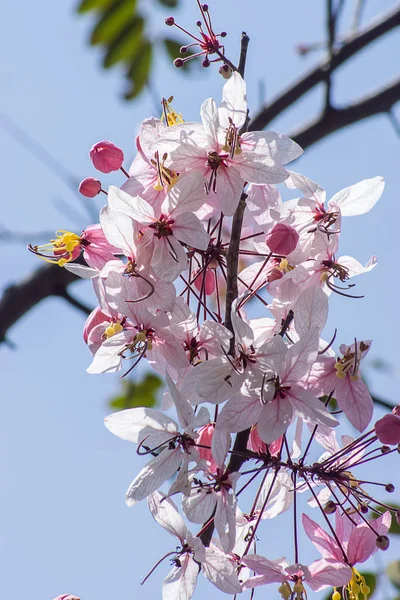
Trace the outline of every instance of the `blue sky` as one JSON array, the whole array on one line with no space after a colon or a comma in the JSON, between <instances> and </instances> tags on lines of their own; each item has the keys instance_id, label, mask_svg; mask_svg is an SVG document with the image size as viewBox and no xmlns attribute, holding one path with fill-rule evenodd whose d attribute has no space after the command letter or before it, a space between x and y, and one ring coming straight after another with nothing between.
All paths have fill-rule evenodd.
<instances>
[{"instance_id":1,"label":"blue sky","mask_svg":"<svg viewBox=\"0 0 400 600\"><path fill-rule=\"evenodd\" d=\"M175 541L155 526L144 504L128 509L124 502L124 491L142 464L133 447L111 436L103 424L108 399L117 391L119 376L88 376L85 371L91 359L82 340L83 317L59 299L48 299L25 316L9 333L17 351L0 346L2 418L0 422L0 561L3 567L0 582L0 596L12 600L49 600L61 593L75 593L85 600L124 600L142 597L160 598L160 582L168 570L164 564L142 589L138 583L162 553L175 547ZM87 152L94 142L109 138L124 149L128 164L134 153L134 140L140 120L152 114L152 99L146 94L136 103L126 104L118 97L124 86L120 71L103 72L99 52L87 46L91 17L77 17L73 2L42 0L24 5L6 0L2 7L1 64L0 71L1 111L46 147L78 179L94 174ZM370 356L387 360L395 368L392 375L368 373L373 392L398 402L399 329L397 312L399 239L397 217L400 176L398 164L400 141L384 116L379 116L330 137L307 151L294 167L327 188L329 195L363 178L383 175L387 183L384 197L369 215L345 220L340 253L353 255L363 262L377 254L379 267L357 281L357 291L366 296L362 301L333 297L326 337L338 326L340 342L351 343L354 337L375 340ZM321 39L324 3L254 0L245 11L241 0L210 0L216 28L228 30L227 54L235 60L241 30L245 28L251 39L247 72L250 108L256 110L262 86L270 99L318 57L302 59L292 50L296 43ZM90 223L83 217L60 213L59 201L82 213L78 196L0 129L2 151L0 170L3 191L1 225L16 231L35 233L42 230L79 229ZM398 56L399 32L393 33L339 70L333 99L346 103L396 76L394 56ZM156 57L154 87L163 96L175 95L174 107L188 119L197 119L201 101L208 96L220 97L222 83L215 69L198 73L189 81L170 67L164 56ZM39 261L23 247L9 243L0 245L2 287L29 274ZM305 97L291 112L276 121L271 128L287 133L314 115L323 97L320 89ZM267 526L266 535L274 539L274 559L285 554L291 559L286 537L292 535L284 516ZM162 19L169 14L147 2L143 9L150 13L152 35L166 34ZM175 13L181 22L192 29L197 18L193 0L183 0L181 10ZM388 0L371 0L367 3L366 18L397 3ZM95 302L88 284L80 283L72 291L88 302ZM380 473L383 479L399 484L399 475L388 464ZM312 547L302 542L304 562L314 558ZM195 597L200 598L205 588L210 599L218 597L216 591L201 586ZM123 183L118 177L104 177L104 185ZM95 201L96 211L101 207L101 198Z\"/></svg>"}]
</instances>

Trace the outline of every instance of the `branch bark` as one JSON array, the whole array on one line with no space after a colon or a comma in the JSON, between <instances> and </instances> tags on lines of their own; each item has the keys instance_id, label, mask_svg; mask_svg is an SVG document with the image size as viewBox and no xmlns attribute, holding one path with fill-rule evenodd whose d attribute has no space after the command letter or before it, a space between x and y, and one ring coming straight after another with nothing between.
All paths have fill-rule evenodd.
<instances>
[{"instance_id":1,"label":"branch bark","mask_svg":"<svg viewBox=\"0 0 400 600\"><path fill-rule=\"evenodd\" d=\"M397 6L377 19L354 35L339 49L333 52L332 59L330 64L329 58L324 60L318 65L312 69L293 84L268 105L263 108L254 116L249 125L249 131L260 130L264 128L274 119L293 104L314 87L322 82L326 81L327 71L329 69L331 73L356 54L384 35L400 25L400 6L398 3Z\"/></svg>"},{"instance_id":2,"label":"branch bark","mask_svg":"<svg viewBox=\"0 0 400 600\"><path fill-rule=\"evenodd\" d=\"M68 286L81 278L63 268L52 265L43 265L37 269L25 279L17 284L13 284L6 288L0 301L0 343L7 342L7 333L10 328L32 308L41 301L48 297L53 296L63 297L69 302L71 297L67 291ZM90 310L81 303L73 299L74 306L86 313Z\"/></svg>"}]
</instances>

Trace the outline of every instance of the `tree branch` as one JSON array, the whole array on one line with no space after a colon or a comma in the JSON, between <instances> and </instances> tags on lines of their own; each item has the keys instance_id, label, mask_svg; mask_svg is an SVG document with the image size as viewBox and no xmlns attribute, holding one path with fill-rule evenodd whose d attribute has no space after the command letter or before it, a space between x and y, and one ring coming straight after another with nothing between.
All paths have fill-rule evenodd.
<instances>
[{"instance_id":1,"label":"tree branch","mask_svg":"<svg viewBox=\"0 0 400 600\"><path fill-rule=\"evenodd\" d=\"M327 111L323 111L319 117L304 127L297 131L291 132L290 137L296 141L302 148L306 148L319 141L323 138L338 130L374 115L382 113L389 113L396 102L400 100L400 78L380 90L376 91L353 104L343 108L331 108Z\"/></svg>"},{"instance_id":2,"label":"tree branch","mask_svg":"<svg viewBox=\"0 0 400 600\"><path fill-rule=\"evenodd\" d=\"M307 73L296 82L288 88L271 103L260 110L251 121L249 125L249 131L261 130L266 127L270 122L298 100L315 86L325 81L329 67L329 59L324 59L320 64ZM398 4L395 8L380 17L351 37L348 42L344 43L341 48L333 52L331 64L331 73L345 62L376 40L383 36L396 27L400 26L400 5Z\"/></svg>"},{"instance_id":3,"label":"tree branch","mask_svg":"<svg viewBox=\"0 0 400 600\"><path fill-rule=\"evenodd\" d=\"M0 343L7 342L7 333L10 328L33 307L41 301L50 296L58 296L63 297L70 302L70 296L66 291L68 286L80 278L67 270L53 265L43 265L26 278L19 283L11 285L5 289L4 293L0 301ZM73 305L86 313L89 309L73 298Z\"/></svg>"}]
</instances>

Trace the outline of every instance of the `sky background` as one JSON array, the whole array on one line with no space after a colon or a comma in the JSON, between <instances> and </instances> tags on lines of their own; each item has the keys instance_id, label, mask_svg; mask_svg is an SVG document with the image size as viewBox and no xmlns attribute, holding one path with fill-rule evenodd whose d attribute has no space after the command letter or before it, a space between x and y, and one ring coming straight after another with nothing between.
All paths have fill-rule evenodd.
<instances>
[{"instance_id":1,"label":"sky background","mask_svg":"<svg viewBox=\"0 0 400 600\"><path fill-rule=\"evenodd\" d=\"M0 346L1 396L0 443L0 597L10 600L49 600L61 593L77 594L84 600L121 600L161 597L160 584L170 567L164 563L141 589L140 580L164 552L174 549L176 542L154 524L144 503L128 510L123 499L126 488L143 464L132 446L112 436L103 425L108 400L118 391L119 375L88 376L85 371L91 359L82 339L83 316L60 299L48 299L19 321L9 334L17 350ZM1 10L1 50L0 83L1 111L41 144L78 179L95 174L87 153L94 142L108 138L124 149L128 165L134 154L134 139L141 120L154 114L152 98L146 93L134 104L120 100L124 84L120 70L102 71L100 53L87 45L91 22L90 16L76 16L71 0L24 2L3 0ZM366 295L362 301L333 296L329 321L324 336L329 340L336 326L339 330L338 342L351 343L354 338L375 340L369 357L386 361L394 368L390 374L368 370L372 391L396 404L399 400L398 260L399 256L398 208L400 181L399 157L400 141L386 117L379 116L337 133L313 147L293 166L326 188L329 196L344 187L365 178L383 174L387 185L384 197L369 215L344 220L340 254L351 254L364 263L374 254L378 256L379 267L357 281L357 293ZM317 41L323 37L323 1L253 0L244 4L239 0L210 0L215 28L228 30L227 55L236 60L241 29L245 28L251 39L247 71L249 105L252 113L260 103L260 89L270 99L319 57L300 58L293 50L295 43ZM13 231L31 233L34 244L38 231L63 229L79 231L90 223L76 194L0 128L2 199L1 226ZM387 36L339 70L333 92L335 102L346 103L396 76L399 31ZM152 86L161 95L175 97L174 107L188 120L196 120L201 102L208 96L220 99L222 83L216 69L198 72L189 80L173 69L163 55L157 55ZM0 242L2 288L28 275L39 263L22 245ZM266 549L269 557L293 559L290 520L284 515L264 527L264 540L274 540ZM286 133L315 115L322 102L321 88L306 96L294 109L273 123L273 129ZM162 23L168 12L147 1L144 5L152 35L170 34ZM398 462L390 461L373 466L375 476L400 485ZM174 12L180 22L193 30L197 17L194 0L182 0L181 9ZM365 20L398 3L387 0L368 0ZM395 544L386 554L377 555L370 564L376 569L400 554ZM78 283L71 290L93 306L94 298L88 283ZM310 543L301 540L301 561L306 563L317 557ZM194 598L220 598L220 593L201 584ZM124 182L118 174L102 178L105 186ZM97 213L101 206L101 197L92 202ZM277 592L271 587L266 594L274 600ZM69 207L69 213L60 211L60 201ZM380 590L381 598L389 598L385 587Z\"/></svg>"}]
</instances>

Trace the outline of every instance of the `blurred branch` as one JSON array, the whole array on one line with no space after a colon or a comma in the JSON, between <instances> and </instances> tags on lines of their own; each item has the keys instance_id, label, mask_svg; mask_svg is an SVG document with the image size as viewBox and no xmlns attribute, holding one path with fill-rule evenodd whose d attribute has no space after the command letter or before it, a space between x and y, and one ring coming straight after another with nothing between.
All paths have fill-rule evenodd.
<instances>
[{"instance_id":1,"label":"blurred branch","mask_svg":"<svg viewBox=\"0 0 400 600\"><path fill-rule=\"evenodd\" d=\"M317 85L326 80L326 71L329 66L329 59L324 59L321 63L314 68L287 89L271 103L260 110L251 121L249 127L249 131L259 130L263 129L274 119L297 101L305 94ZM397 4L391 11L376 19L368 26L360 30L357 34L353 35L338 49L333 52L331 64L331 73L356 54L387 33L400 25L400 4Z\"/></svg>"},{"instance_id":2,"label":"blurred branch","mask_svg":"<svg viewBox=\"0 0 400 600\"><path fill-rule=\"evenodd\" d=\"M327 111L325 111L315 120L300 130L289 134L293 139L304 148L308 147L324 138L336 131L369 117L382 113L390 113L392 108L396 102L400 100L400 78L392 83L355 103L343 108L331 108Z\"/></svg>"},{"instance_id":3,"label":"blurred branch","mask_svg":"<svg viewBox=\"0 0 400 600\"><path fill-rule=\"evenodd\" d=\"M63 268L53 265L46 264L38 268L26 278L17 284L13 284L6 288L0 302L0 343L5 342L9 343L7 339L8 330L22 317L31 309L47 297L54 296L62 297L74 306L86 314L90 313L90 309L72 297L67 291L68 286L81 278Z\"/></svg>"},{"instance_id":4,"label":"blurred branch","mask_svg":"<svg viewBox=\"0 0 400 600\"><path fill-rule=\"evenodd\" d=\"M394 407L395 405L389 402L375 396L372 396L372 399L374 403L375 404L391 411Z\"/></svg>"}]
</instances>

